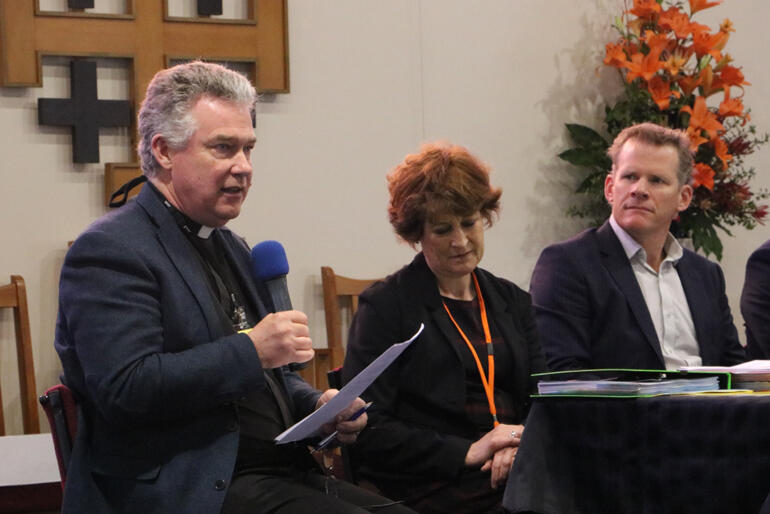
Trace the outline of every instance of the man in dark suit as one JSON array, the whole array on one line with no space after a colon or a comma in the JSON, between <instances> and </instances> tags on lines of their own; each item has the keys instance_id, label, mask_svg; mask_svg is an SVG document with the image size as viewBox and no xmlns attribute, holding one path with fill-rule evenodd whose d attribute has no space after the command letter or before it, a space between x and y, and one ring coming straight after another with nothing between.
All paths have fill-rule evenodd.
<instances>
[{"instance_id":1,"label":"man in dark suit","mask_svg":"<svg viewBox=\"0 0 770 514\"><path fill-rule=\"evenodd\" d=\"M387 500L344 483L335 487L335 495L323 493L327 485L304 445L274 445L273 438L294 422L327 402L337 391L318 392L289 370L289 363L306 361L314 356L305 314L298 311L271 313L272 305L263 285L250 279L250 256L244 241L223 226L238 215L251 183L250 153L255 144L253 121L256 91L246 78L219 65L195 62L160 71L151 81L139 114L139 151L144 174L149 180L136 200L96 221L72 245L61 272L60 299L55 345L63 364L64 380L76 393L80 407L78 431L68 472L63 513L127 513L306 512L313 507L327 512L362 512L358 505L381 504ZM344 422L364 402L358 399L336 419L340 442L351 442L365 425L366 416Z\"/></svg>"},{"instance_id":2,"label":"man in dark suit","mask_svg":"<svg viewBox=\"0 0 770 514\"><path fill-rule=\"evenodd\" d=\"M629 127L620 133L609 150L613 166L605 181L605 196L612 208L612 216L598 229L590 229L566 241L547 247L540 256L531 280L531 294L543 350L551 370L599 368L675 369L687 365L731 365L745 360L745 353L739 342L727 301L723 274L718 265L682 247L669 232L671 221L689 206L693 193L691 182L693 163L689 140L684 133L647 123Z\"/></svg>"},{"instance_id":3,"label":"man in dark suit","mask_svg":"<svg viewBox=\"0 0 770 514\"><path fill-rule=\"evenodd\" d=\"M740 306L746 327L747 353L754 359L770 359L770 239L755 250L747 261L745 279L741 297Z\"/></svg>"}]
</instances>

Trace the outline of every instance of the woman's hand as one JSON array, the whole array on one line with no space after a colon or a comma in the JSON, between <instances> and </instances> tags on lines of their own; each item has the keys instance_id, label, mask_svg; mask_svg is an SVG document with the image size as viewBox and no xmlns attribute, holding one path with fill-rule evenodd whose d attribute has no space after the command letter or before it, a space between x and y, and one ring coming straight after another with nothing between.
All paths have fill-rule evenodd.
<instances>
[{"instance_id":1,"label":"woman's hand","mask_svg":"<svg viewBox=\"0 0 770 514\"><path fill-rule=\"evenodd\" d=\"M524 429L524 425L513 425L501 424L489 431L480 439L471 445L466 455L465 464L468 467L475 467L485 465L487 461L492 460L497 451L509 447L517 447Z\"/></svg>"},{"instance_id":2,"label":"woman's hand","mask_svg":"<svg viewBox=\"0 0 770 514\"><path fill-rule=\"evenodd\" d=\"M492 459L485 462L481 469L483 471L491 470L490 482L492 489L496 489L506 481L514 461L515 456L518 450L518 446L514 447L506 447L499 450L495 453Z\"/></svg>"}]
</instances>

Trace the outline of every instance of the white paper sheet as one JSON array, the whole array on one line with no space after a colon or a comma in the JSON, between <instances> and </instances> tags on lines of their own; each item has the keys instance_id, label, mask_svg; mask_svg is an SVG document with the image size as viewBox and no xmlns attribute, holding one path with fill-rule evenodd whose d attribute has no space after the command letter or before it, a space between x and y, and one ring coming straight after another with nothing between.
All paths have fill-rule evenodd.
<instances>
[{"instance_id":1,"label":"white paper sheet","mask_svg":"<svg viewBox=\"0 0 770 514\"><path fill-rule=\"evenodd\" d=\"M770 373L770 360L753 360L732 366L687 366L679 368L682 371L692 371L715 372L726 372L738 374L765 374Z\"/></svg>"},{"instance_id":2,"label":"white paper sheet","mask_svg":"<svg viewBox=\"0 0 770 514\"><path fill-rule=\"evenodd\" d=\"M320 408L316 410L275 438L276 444L283 444L323 435L320 430L322 426L332 421L339 413L350 405L420 334L425 327L422 323L416 333L406 341L391 346L340 390L341 391Z\"/></svg>"}]
</instances>

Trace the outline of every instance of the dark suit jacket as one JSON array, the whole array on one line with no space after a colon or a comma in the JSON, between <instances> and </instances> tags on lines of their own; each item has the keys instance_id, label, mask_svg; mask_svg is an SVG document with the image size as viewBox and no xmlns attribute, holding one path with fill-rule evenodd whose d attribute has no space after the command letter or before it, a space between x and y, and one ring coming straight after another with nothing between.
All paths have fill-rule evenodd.
<instances>
[{"instance_id":1,"label":"dark suit jacket","mask_svg":"<svg viewBox=\"0 0 770 514\"><path fill-rule=\"evenodd\" d=\"M422 254L418 254L412 263L386 279L371 286L359 297L359 307L351 327L342 379L348 381L390 346L412 336L422 322L426 325L423 333L375 382L363 395L366 400L375 402L370 410L368 426L360 435L355 449L363 455L368 470L389 478L415 482L456 478L463 468L468 447L477 439L477 429L468 422L465 413L465 373L459 351L454 342L458 334L444 311L435 277L428 267ZM528 410L534 385L529 373L543 371L544 365L537 340L529 295L510 282L496 277L481 269L476 269L477 275L486 304L489 321L498 330L514 357L512 367L496 367L497 375L507 374L515 378L516 387L512 390L518 422L522 422Z\"/></svg>"},{"instance_id":2,"label":"dark suit jacket","mask_svg":"<svg viewBox=\"0 0 770 514\"><path fill-rule=\"evenodd\" d=\"M569 240L547 247L542 253L533 272L530 289L543 350L551 370L602 368L664 369L664 360L651 317L629 261L609 222L605 222L599 229L589 229ZM725 293L724 279L720 266L686 249L676 266L691 312L703 365L732 365L746 360L745 353L739 342Z\"/></svg>"},{"instance_id":3,"label":"dark suit jacket","mask_svg":"<svg viewBox=\"0 0 770 514\"><path fill-rule=\"evenodd\" d=\"M747 352L753 359L770 359L770 239L752 253L747 262L745 280L741 297L740 308L745 322L747 342Z\"/></svg>"},{"instance_id":4,"label":"dark suit jacket","mask_svg":"<svg viewBox=\"0 0 770 514\"><path fill-rule=\"evenodd\" d=\"M259 358L248 336L225 331L193 248L156 195L146 186L136 200L96 221L75 241L68 253L61 273L59 310L55 344L63 365L65 382L76 392L82 409L64 496L64 513L125 513L219 512L234 468L239 436L237 411L232 402L249 392L266 387ZM244 291L258 308L261 318L266 311L250 278L248 247L227 229L222 231L228 256ZM279 372L295 410L300 416L312 411L319 394L294 374Z\"/></svg>"}]
</instances>

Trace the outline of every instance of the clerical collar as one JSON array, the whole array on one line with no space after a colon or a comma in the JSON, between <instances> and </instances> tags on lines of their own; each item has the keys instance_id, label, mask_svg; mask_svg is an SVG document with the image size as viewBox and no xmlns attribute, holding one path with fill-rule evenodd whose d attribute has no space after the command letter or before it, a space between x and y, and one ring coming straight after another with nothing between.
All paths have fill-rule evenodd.
<instances>
[{"instance_id":1,"label":"clerical collar","mask_svg":"<svg viewBox=\"0 0 770 514\"><path fill-rule=\"evenodd\" d=\"M150 180L147 184L159 198L167 208L178 225L186 234L194 235L201 239L208 240L214 230L214 227L205 226L196 222L172 205Z\"/></svg>"}]
</instances>

